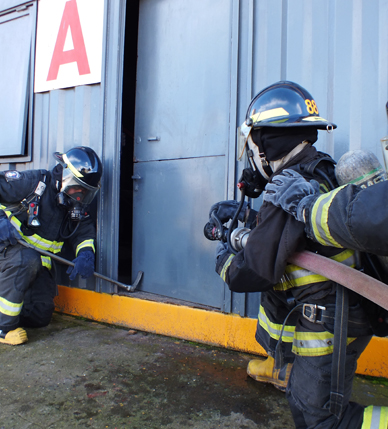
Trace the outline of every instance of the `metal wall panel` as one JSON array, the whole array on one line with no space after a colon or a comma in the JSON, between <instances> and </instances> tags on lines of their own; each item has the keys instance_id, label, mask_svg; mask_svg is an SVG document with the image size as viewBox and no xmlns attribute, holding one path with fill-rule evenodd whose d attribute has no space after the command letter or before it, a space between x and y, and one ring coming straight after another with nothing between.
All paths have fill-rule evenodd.
<instances>
[{"instance_id":1,"label":"metal wall panel","mask_svg":"<svg viewBox=\"0 0 388 429\"><path fill-rule=\"evenodd\" d=\"M118 251L118 212L119 196L119 162L121 130L120 131L121 115L122 60L124 53L124 41L125 0L111 2L107 0L105 4L103 59L103 75L101 84L87 85L35 94L32 162L25 163L2 164L0 169L16 168L20 170L39 168L52 168L55 164L53 153L57 151L65 151L76 145L90 146L101 156L104 168L102 187L97 200L97 253L96 270L117 279ZM92 278L87 280L79 279L73 282L74 286L103 291L112 291L116 289L108 283ZM60 284L68 284L68 277L60 270ZM113 208L103 210L103 206Z\"/></svg>"},{"instance_id":2,"label":"metal wall panel","mask_svg":"<svg viewBox=\"0 0 388 429\"><path fill-rule=\"evenodd\" d=\"M252 96L268 85L278 80L291 80L300 84L310 91L317 103L321 115L338 124L338 129L330 134L321 131L317 147L338 159L345 152L350 149L370 149L381 159L380 139L387 134L387 118L385 105L388 99L387 77L388 73L386 49L388 38L388 28L386 24L388 13L388 2L384 0L372 2L365 0L334 0L326 2L312 2L308 0L254 0L252 4L252 13L241 1L242 13L240 21L251 25L251 32L248 25L240 31L240 73L239 84L243 89L250 86L243 82L244 78L251 79ZM247 99L246 90L240 92L239 117L242 122L246 113Z\"/></svg>"}]
</instances>

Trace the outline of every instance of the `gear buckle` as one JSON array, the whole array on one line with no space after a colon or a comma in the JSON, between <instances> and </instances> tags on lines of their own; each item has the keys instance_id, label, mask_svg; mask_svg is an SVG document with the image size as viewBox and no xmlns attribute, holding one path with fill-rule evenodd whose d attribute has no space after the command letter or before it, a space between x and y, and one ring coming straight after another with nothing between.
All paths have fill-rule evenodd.
<instances>
[{"instance_id":1,"label":"gear buckle","mask_svg":"<svg viewBox=\"0 0 388 429\"><path fill-rule=\"evenodd\" d=\"M313 323L322 324L324 323L322 319L324 309L325 311L327 307L317 305L315 304L303 304L303 308L302 313L303 317ZM320 315L320 319L317 319L318 315ZM310 312L309 315L306 311L306 310Z\"/></svg>"}]
</instances>

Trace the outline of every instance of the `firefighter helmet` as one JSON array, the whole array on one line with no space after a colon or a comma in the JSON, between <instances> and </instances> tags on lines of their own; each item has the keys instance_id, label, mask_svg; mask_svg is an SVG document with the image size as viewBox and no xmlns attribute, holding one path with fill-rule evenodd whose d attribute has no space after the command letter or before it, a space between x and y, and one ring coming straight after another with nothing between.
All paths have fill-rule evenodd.
<instances>
[{"instance_id":1,"label":"firefighter helmet","mask_svg":"<svg viewBox=\"0 0 388 429\"><path fill-rule=\"evenodd\" d=\"M298 84L290 81L280 81L265 88L254 97L249 106L246 117L246 124L254 128L263 127L296 127L305 126L330 130L336 128L336 125L319 116L319 112L316 103L310 93Z\"/></svg>"},{"instance_id":2,"label":"firefighter helmet","mask_svg":"<svg viewBox=\"0 0 388 429\"><path fill-rule=\"evenodd\" d=\"M55 152L54 157L63 167L61 191L77 202L83 204L90 204L96 194L100 188L100 181L102 174L102 165L100 160L94 150L88 147L80 146L71 149L65 153Z\"/></svg>"}]
</instances>

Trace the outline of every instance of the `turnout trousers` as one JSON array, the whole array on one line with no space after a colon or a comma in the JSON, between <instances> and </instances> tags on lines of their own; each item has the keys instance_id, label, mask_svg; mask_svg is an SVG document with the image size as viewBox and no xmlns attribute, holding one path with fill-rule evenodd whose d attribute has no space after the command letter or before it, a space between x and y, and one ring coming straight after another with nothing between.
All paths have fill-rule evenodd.
<instances>
[{"instance_id":1,"label":"turnout trousers","mask_svg":"<svg viewBox=\"0 0 388 429\"><path fill-rule=\"evenodd\" d=\"M0 329L4 332L8 332L19 327L40 327L47 326L50 322L52 314L54 310L54 304L53 300L56 295L56 283L49 269L43 266L40 254L36 251L17 244L3 249L0 253Z\"/></svg>"}]
</instances>

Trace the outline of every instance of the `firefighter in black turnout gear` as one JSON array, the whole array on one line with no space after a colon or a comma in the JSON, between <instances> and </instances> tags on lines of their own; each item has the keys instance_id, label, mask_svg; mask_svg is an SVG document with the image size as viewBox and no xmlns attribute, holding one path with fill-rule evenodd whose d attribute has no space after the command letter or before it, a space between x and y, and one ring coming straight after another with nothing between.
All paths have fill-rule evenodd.
<instances>
[{"instance_id":1,"label":"firefighter in black turnout gear","mask_svg":"<svg viewBox=\"0 0 388 429\"><path fill-rule=\"evenodd\" d=\"M56 283L54 273L54 260L37 252L41 250L55 254L60 252L66 240L71 246L76 257L73 261L74 265L66 270L73 281L78 273L84 279L94 274L96 228L94 222L88 215L87 208L99 190L102 171L101 161L95 152L89 147L76 147L64 153L55 153L54 157L58 163L52 170L5 171L0 174L0 343L15 345L22 344L28 340L24 327L43 327L49 324L54 308L53 300L56 295Z\"/></svg>"},{"instance_id":2,"label":"firefighter in black turnout gear","mask_svg":"<svg viewBox=\"0 0 388 429\"><path fill-rule=\"evenodd\" d=\"M350 249L325 246L308 238L304 231L304 225L288 213L268 202L264 201L257 215L257 226L251 231L245 248L237 253L224 243L218 245L216 256L216 271L234 292L262 292L256 336L257 341L268 353L267 361L252 360L248 366L248 374L259 381L266 381L286 390L286 394L297 429L326 428L372 428L364 418L364 406L350 402L351 388L358 358L370 340L372 333L366 314L359 302L359 296L346 290L329 279L286 262L296 251L309 250L351 267L356 267L355 252ZM242 173L250 196L257 196L285 169L296 171L308 181L312 180L317 192L326 192L338 186L334 171L335 161L326 154L317 151L313 145L317 140L319 130L332 130L337 127L319 116L318 109L312 96L302 87L292 82L282 81L263 89L252 101L241 129L246 138L247 153L251 167ZM345 308L349 309L346 315L336 313L336 308ZM337 342L339 338L344 339L338 347ZM342 351L339 359L337 354L338 350Z\"/></svg>"}]
</instances>

